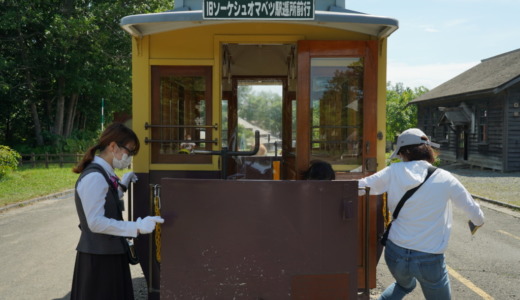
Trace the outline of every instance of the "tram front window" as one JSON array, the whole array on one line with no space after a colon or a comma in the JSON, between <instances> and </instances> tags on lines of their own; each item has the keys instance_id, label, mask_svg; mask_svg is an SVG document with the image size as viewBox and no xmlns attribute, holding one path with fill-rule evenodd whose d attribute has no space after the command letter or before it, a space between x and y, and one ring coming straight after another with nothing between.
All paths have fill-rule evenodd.
<instances>
[{"instance_id":1,"label":"tram front window","mask_svg":"<svg viewBox=\"0 0 520 300\"><path fill-rule=\"evenodd\" d=\"M363 58L338 58L311 58L311 85L310 89L311 95L311 159L319 159L331 163L336 171L362 172L362 149L361 145L363 117Z\"/></svg>"}]
</instances>

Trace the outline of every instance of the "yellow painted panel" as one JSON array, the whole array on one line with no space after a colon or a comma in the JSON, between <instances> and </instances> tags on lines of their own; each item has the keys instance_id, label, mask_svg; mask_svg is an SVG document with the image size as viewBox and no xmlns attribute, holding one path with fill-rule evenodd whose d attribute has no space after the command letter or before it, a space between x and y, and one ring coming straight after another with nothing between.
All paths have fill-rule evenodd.
<instances>
[{"instance_id":1,"label":"yellow painted panel","mask_svg":"<svg viewBox=\"0 0 520 300\"><path fill-rule=\"evenodd\" d=\"M369 40L374 38L372 36L353 32L323 27L298 24L262 23L238 23L234 24L226 24L198 27L162 33L151 36L151 45L150 58L154 59L159 58L212 59L214 54L213 36L217 35L235 35L250 36L253 40L255 35L303 35L305 39L326 40Z\"/></svg>"},{"instance_id":2,"label":"yellow painted panel","mask_svg":"<svg viewBox=\"0 0 520 300\"><path fill-rule=\"evenodd\" d=\"M152 67L152 65L171 66L213 66L214 64L214 60L212 59L150 59L149 62Z\"/></svg>"},{"instance_id":3,"label":"yellow painted panel","mask_svg":"<svg viewBox=\"0 0 520 300\"><path fill-rule=\"evenodd\" d=\"M133 70L132 85L132 127L140 141L140 149L139 153L133 160L133 170L138 173L148 173L149 169L150 153L150 146L144 143L145 137L149 137L149 130L145 130L144 125L146 122L150 122L151 111L150 110L150 92L151 76L148 62L149 50L149 38L145 37L141 39L133 38L132 45L133 49L132 66Z\"/></svg>"},{"instance_id":4,"label":"yellow painted panel","mask_svg":"<svg viewBox=\"0 0 520 300\"><path fill-rule=\"evenodd\" d=\"M378 59L378 70L377 103L377 133L382 132L382 139L377 139L377 155L378 171L386 167L386 158L385 154L386 142L386 88L387 56L387 39L382 39L379 44L380 44Z\"/></svg>"}]
</instances>

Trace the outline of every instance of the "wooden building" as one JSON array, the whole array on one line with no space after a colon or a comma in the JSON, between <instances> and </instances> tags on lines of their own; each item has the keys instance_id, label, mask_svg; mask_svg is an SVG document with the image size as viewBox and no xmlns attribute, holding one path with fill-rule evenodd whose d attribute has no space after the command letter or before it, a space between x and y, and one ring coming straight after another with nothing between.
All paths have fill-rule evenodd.
<instances>
[{"instance_id":1,"label":"wooden building","mask_svg":"<svg viewBox=\"0 0 520 300\"><path fill-rule=\"evenodd\" d=\"M482 60L481 63L415 99L410 103L418 106L418 126L436 142L441 144L440 158L445 161L460 162L473 166L492 169L504 172L520 171L520 49Z\"/></svg>"}]
</instances>

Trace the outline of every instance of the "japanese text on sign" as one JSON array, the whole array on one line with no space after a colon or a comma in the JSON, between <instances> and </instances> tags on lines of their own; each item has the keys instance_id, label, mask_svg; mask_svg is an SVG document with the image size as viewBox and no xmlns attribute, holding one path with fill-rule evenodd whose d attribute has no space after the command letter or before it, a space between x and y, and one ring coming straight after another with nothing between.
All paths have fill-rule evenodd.
<instances>
[{"instance_id":1,"label":"japanese text on sign","mask_svg":"<svg viewBox=\"0 0 520 300\"><path fill-rule=\"evenodd\" d=\"M204 0L203 3L204 10L203 14L205 19L314 19L314 0L301 0L297 1L283 0L264 0L260 1L248 0Z\"/></svg>"}]
</instances>

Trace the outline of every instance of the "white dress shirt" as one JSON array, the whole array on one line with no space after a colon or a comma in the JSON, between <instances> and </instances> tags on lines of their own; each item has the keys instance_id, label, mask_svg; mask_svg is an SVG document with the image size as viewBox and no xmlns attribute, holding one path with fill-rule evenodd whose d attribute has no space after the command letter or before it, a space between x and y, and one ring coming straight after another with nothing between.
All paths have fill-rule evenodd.
<instances>
[{"instance_id":1,"label":"white dress shirt","mask_svg":"<svg viewBox=\"0 0 520 300\"><path fill-rule=\"evenodd\" d=\"M393 223L388 237L393 243L405 248L430 253L444 253L447 247L451 232L452 224L452 211L451 202L464 211L467 217L476 225L482 225L484 221L484 216L479 204L475 202L471 195L457 179L449 172L438 168L431 176L407 201L403 206L397 218ZM388 209L393 212L401 198L408 190L417 186L422 182L426 176L429 164L426 160L394 163L373 175L362 179L358 182L360 187L370 186L370 194L377 195L388 192Z\"/></svg>"},{"instance_id":2,"label":"white dress shirt","mask_svg":"<svg viewBox=\"0 0 520 300\"><path fill-rule=\"evenodd\" d=\"M92 172L83 177L77 185L77 191L81 201L89 228L92 232L118 236L137 237L137 226L135 222L127 221L121 221L105 217L105 212L104 208L105 202L105 198L109 190L109 186L103 175L98 172ZM92 163L100 164L109 176L116 176L111 165L99 156L96 155Z\"/></svg>"}]
</instances>

